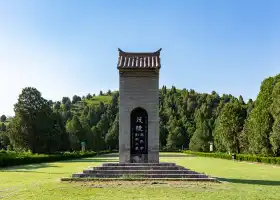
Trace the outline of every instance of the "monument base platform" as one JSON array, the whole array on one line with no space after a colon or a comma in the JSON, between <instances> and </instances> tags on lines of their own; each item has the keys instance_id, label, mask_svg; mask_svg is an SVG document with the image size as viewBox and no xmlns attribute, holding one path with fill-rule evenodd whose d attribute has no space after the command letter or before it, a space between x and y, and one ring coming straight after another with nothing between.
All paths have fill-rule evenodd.
<instances>
[{"instance_id":1,"label":"monument base platform","mask_svg":"<svg viewBox=\"0 0 280 200\"><path fill-rule=\"evenodd\" d=\"M74 181L97 180L165 180L170 181L174 180L191 181L210 181L214 182L217 180L214 178L212 178L204 174L198 173L189 169L179 166L174 163L105 163L101 166L97 167L91 167L87 169L80 173L73 174L71 178L64 178L60 180L65 181Z\"/></svg>"}]
</instances>

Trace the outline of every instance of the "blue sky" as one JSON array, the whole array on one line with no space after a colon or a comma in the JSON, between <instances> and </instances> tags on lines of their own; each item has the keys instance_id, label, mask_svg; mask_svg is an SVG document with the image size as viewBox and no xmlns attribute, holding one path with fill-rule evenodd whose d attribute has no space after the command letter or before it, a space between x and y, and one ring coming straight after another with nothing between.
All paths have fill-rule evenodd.
<instances>
[{"instance_id":1,"label":"blue sky","mask_svg":"<svg viewBox=\"0 0 280 200\"><path fill-rule=\"evenodd\" d=\"M0 91L1 95L0 108L0 114L13 115L13 106L16 102L19 94L24 87L29 86L35 87L42 92L43 97L54 100L61 100L62 96L85 95L89 93L97 93L101 90L114 90L118 88L118 72L116 67L118 55L117 48L127 51L155 51L161 47L162 68L160 75L160 85L175 86L179 88L194 89L199 92L210 92L214 90L220 94L225 93L230 93L236 96L241 95L246 99L256 97L262 80L267 77L275 75L280 72L280 2L267 0L262 1L220 0L175 0L132 1L126 0L94 0L90 1L66 0L0 0Z\"/></svg>"}]
</instances>

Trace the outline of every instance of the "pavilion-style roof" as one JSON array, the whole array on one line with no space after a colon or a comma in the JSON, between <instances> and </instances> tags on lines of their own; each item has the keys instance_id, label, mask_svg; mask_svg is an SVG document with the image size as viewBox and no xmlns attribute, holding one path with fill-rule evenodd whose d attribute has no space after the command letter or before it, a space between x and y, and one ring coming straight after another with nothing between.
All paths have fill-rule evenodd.
<instances>
[{"instance_id":1,"label":"pavilion-style roof","mask_svg":"<svg viewBox=\"0 0 280 200\"><path fill-rule=\"evenodd\" d=\"M144 53L136 52L125 52L120 49L118 49L119 53L118 64L118 69L135 69L133 68L140 69L146 69L150 68L155 69L160 69L161 65L160 59L160 55L161 47L158 51L154 52L148 52Z\"/></svg>"}]
</instances>

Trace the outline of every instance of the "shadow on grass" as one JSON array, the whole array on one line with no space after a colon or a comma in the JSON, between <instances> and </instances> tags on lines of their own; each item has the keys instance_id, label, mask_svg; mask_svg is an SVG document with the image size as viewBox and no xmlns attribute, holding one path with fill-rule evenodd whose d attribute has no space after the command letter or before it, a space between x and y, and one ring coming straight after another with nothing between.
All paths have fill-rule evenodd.
<instances>
[{"instance_id":1,"label":"shadow on grass","mask_svg":"<svg viewBox=\"0 0 280 200\"><path fill-rule=\"evenodd\" d=\"M119 157L119 153L112 153L108 154L101 154L94 157L113 157L111 158Z\"/></svg>"},{"instance_id":2,"label":"shadow on grass","mask_svg":"<svg viewBox=\"0 0 280 200\"><path fill-rule=\"evenodd\" d=\"M114 153L110 154L106 154L98 155L94 157L83 158L79 159L69 160L64 160L58 161L56 162L63 163L72 163L79 162L79 163L83 162L87 163L96 162L104 163L105 162L118 162L118 155L117 153ZM14 172L22 170L22 172L26 172L29 170L34 170L44 168L61 167L56 165L52 162L49 163L39 163L35 164L19 165L7 167L0 168L0 172L4 172L2 171L9 172Z\"/></svg>"},{"instance_id":3,"label":"shadow on grass","mask_svg":"<svg viewBox=\"0 0 280 200\"><path fill-rule=\"evenodd\" d=\"M41 163L39 164L21 165L8 167L4 168L0 168L0 172L25 172L44 173L48 173L46 172L38 172L33 170L45 168L61 167L52 163ZM88 159L84 158L84 159L71 160L59 161L61 163L83 163L81 162L88 163L92 163L99 162L97 163L114 162L118 162L118 159L103 159L100 157L101 158ZM50 174L52 174L51 172ZM61 174L63 174L62 172Z\"/></svg>"},{"instance_id":4,"label":"shadow on grass","mask_svg":"<svg viewBox=\"0 0 280 200\"><path fill-rule=\"evenodd\" d=\"M26 172L29 170L34 170L43 168L47 168L58 167L60 167L51 163L39 163L41 164L37 164L21 165L8 167L4 168L0 168L0 172L15 172L20 170L24 170Z\"/></svg>"},{"instance_id":5,"label":"shadow on grass","mask_svg":"<svg viewBox=\"0 0 280 200\"><path fill-rule=\"evenodd\" d=\"M118 159L115 158L111 159L95 158L91 159L93 158L89 159L85 159L69 160L61 161L59 162L65 163L84 162L90 163L93 162L102 162L100 163L107 162L118 162Z\"/></svg>"},{"instance_id":6,"label":"shadow on grass","mask_svg":"<svg viewBox=\"0 0 280 200\"><path fill-rule=\"evenodd\" d=\"M220 181L224 181L234 183L246 184L259 185L265 185L276 186L280 186L280 181L266 180L258 180L242 179L238 179L222 178L216 178Z\"/></svg>"},{"instance_id":7,"label":"shadow on grass","mask_svg":"<svg viewBox=\"0 0 280 200\"><path fill-rule=\"evenodd\" d=\"M16 170L4 170L0 171L1 172L19 172L28 173L32 173L47 174L67 174L69 173L61 172L43 172L31 170L20 170L14 169Z\"/></svg>"}]
</instances>

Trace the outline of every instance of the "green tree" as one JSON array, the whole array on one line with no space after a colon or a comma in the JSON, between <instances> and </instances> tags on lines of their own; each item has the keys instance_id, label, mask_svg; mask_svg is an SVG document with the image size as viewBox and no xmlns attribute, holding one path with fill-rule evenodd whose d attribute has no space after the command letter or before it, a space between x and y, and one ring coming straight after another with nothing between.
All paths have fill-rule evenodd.
<instances>
[{"instance_id":1,"label":"green tree","mask_svg":"<svg viewBox=\"0 0 280 200\"><path fill-rule=\"evenodd\" d=\"M91 145L93 144L91 140L93 140L93 135L91 130L90 125L87 119L87 116L86 115L82 115L79 117L82 128L85 135L85 137L84 141L86 144L86 148L89 150L93 150L94 148L95 147Z\"/></svg>"},{"instance_id":2,"label":"green tree","mask_svg":"<svg viewBox=\"0 0 280 200\"><path fill-rule=\"evenodd\" d=\"M72 102L71 101L69 97L63 97L61 102L63 103L61 104L64 104L68 101Z\"/></svg>"},{"instance_id":3,"label":"green tree","mask_svg":"<svg viewBox=\"0 0 280 200\"><path fill-rule=\"evenodd\" d=\"M272 129L272 131L270 134L270 140L272 147L273 154L276 156L279 156L280 154L280 82L277 82L274 87L272 94L272 97L273 101L270 108L274 121Z\"/></svg>"},{"instance_id":4,"label":"green tree","mask_svg":"<svg viewBox=\"0 0 280 200\"><path fill-rule=\"evenodd\" d=\"M8 145L10 145L10 141L7 133L5 132L0 132L0 151L2 149L7 150Z\"/></svg>"},{"instance_id":5,"label":"green tree","mask_svg":"<svg viewBox=\"0 0 280 200\"><path fill-rule=\"evenodd\" d=\"M28 150L30 149L28 143L30 136L30 134L28 134L27 126L22 126L23 123L21 118L19 116L15 116L10 122L9 124L8 135L11 143L15 150Z\"/></svg>"},{"instance_id":6,"label":"green tree","mask_svg":"<svg viewBox=\"0 0 280 200\"><path fill-rule=\"evenodd\" d=\"M61 104L58 100L57 102L55 102L53 107L55 111L56 110L59 110L61 106Z\"/></svg>"},{"instance_id":7,"label":"green tree","mask_svg":"<svg viewBox=\"0 0 280 200\"><path fill-rule=\"evenodd\" d=\"M0 117L1 122L5 122L7 118L5 115L1 115L1 119Z\"/></svg>"},{"instance_id":8,"label":"green tree","mask_svg":"<svg viewBox=\"0 0 280 200\"><path fill-rule=\"evenodd\" d=\"M160 122L160 137L159 135L160 143L160 147L162 148L166 146L167 144L168 130L166 126L162 124L164 123L162 122ZM172 149L174 145L173 144L172 138L170 138L170 142L169 147L170 145Z\"/></svg>"},{"instance_id":9,"label":"green tree","mask_svg":"<svg viewBox=\"0 0 280 200\"><path fill-rule=\"evenodd\" d=\"M112 93L110 89L109 89L106 94L107 95L111 95Z\"/></svg>"},{"instance_id":10,"label":"green tree","mask_svg":"<svg viewBox=\"0 0 280 200\"><path fill-rule=\"evenodd\" d=\"M255 108L252 112L247 121L248 125L248 130L247 130L249 145L249 150L251 153L258 154L263 154L267 155L271 153L271 146L269 138L273 123L273 119L271 115L268 111L269 110L259 108Z\"/></svg>"},{"instance_id":11,"label":"green tree","mask_svg":"<svg viewBox=\"0 0 280 200\"><path fill-rule=\"evenodd\" d=\"M54 103L52 100L48 100L48 103L50 107L53 107Z\"/></svg>"},{"instance_id":12,"label":"green tree","mask_svg":"<svg viewBox=\"0 0 280 200\"><path fill-rule=\"evenodd\" d=\"M96 125L98 122L100 118L97 112L95 107L90 107L87 113L87 120L89 124L90 127L95 126L96 126Z\"/></svg>"},{"instance_id":13,"label":"green tree","mask_svg":"<svg viewBox=\"0 0 280 200\"><path fill-rule=\"evenodd\" d=\"M272 147L273 154L276 156L279 156L280 154L280 118L277 118L273 125L272 131L270 135L270 140Z\"/></svg>"},{"instance_id":14,"label":"green tree","mask_svg":"<svg viewBox=\"0 0 280 200\"><path fill-rule=\"evenodd\" d=\"M249 99L247 105L247 119L249 115L250 114L254 107L254 103L252 99Z\"/></svg>"},{"instance_id":15,"label":"green tree","mask_svg":"<svg viewBox=\"0 0 280 200\"><path fill-rule=\"evenodd\" d=\"M60 113L64 123L65 125L67 121L71 119L73 115L71 111L69 110L65 110L63 109Z\"/></svg>"},{"instance_id":16,"label":"green tree","mask_svg":"<svg viewBox=\"0 0 280 200\"><path fill-rule=\"evenodd\" d=\"M53 121L52 116L52 110L47 100L42 97L40 92L36 88L28 87L23 89L14 108L15 112L15 118L14 122L10 131L10 138L16 146L16 147L29 149L34 153L38 153L49 152L50 148L48 145L48 141L52 136ZM18 137L19 139L15 139Z\"/></svg>"},{"instance_id":17,"label":"green tree","mask_svg":"<svg viewBox=\"0 0 280 200\"><path fill-rule=\"evenodd\" d=\"M76 104L77 102L81 101L81 97L80 97L76 95L75 94L72 98L72 104Z\"/></svg>"},{"instance_id":18,"label":"green tree","mask_svg":"<svg viewBox=\"0 0 280 200\"><path fill-rule=\"evenodd\" d=\"M86 97L87 100L88 98L88 100L92 98L92 96L89 92Z\"/></svg>"},{"instance_id":19,"label":"green tree","mask_svg":"<svg viewBox=\"0 0 280 200\"><path fill-rule=\"evenodd\" d=\"M271 145L270 140L270 133L272 132L273 120L274 122L273 115L274 115L271 111L271 106L273 102L273 97L272 93L274 89L274 86L278 83L280 79L280 74L274 77L270 77L264 80L261 85L260 91L254 104L254 108L250 113L245 125L246 129L246 134L248 138L249 150L251 153L268 155L272 153Z\"/></svg>"},{"instance_id":20,"label":"green tree","mask_svg":"<svg viewBox=\"0 0 280 200\"><path fill-rule=\"evenodd\" d=\"M62 151L66 151L70 150L69 134L66 131L66 129L65 124L60 112L56 111L55 111L52 116L53 122L53 130L52 128L53 137L50 138L49 143L50 141L50 146L52 146L53 151L57 150Z\"/></svg>"},{"instance_id":21,"label":"green tree","mask_svg":"<svg viewBox=\"0 0 280 200\"><path fill-rule=\"evenodd\" d=\"M246 117L246 110L243 106L243 102L239 100L238 102L231 103L227 103L223 108L217 120L214 132L214 144L218 151L224 151L225 149L229 152L241 153L240 141L240 137L242 129L243 129L244 121Z\"/></svg>"},{"instance_id":22,"label":"green tree","mask_svg":"<svg viewBox=\"0 0 280 200\"><path fill-rule=\"evenodd\" d=\"M182 127L178 126L175 129L170 131L167 138L167 148L169 149L173 149L180 148L184 143L184 131Z\"/></svg>"},{"instance_id":23,"label":"green tree","mask_svg":"<svg viewBox=\"0 0 280 200\"><path fill-rule=\"evenodd\" d=\"M62 109L66 111L70 111L71 107L71 102L72 101L68 100L64 103L66 104L63 104Z\"/></svg>"},{"instance_id":24,"label":"green tree","mask_svg":"<svg viewBox=\"0 0 280 200\"><path fill-rule=\"evenodd\" d=\"M95 126L94 125L91 129L93 136L93 141L92 139L93 145L91 146L94 146L94 150L97 151L105 149L105 141L103 136L102 135L101 131Z\"/></svg>"},{"instance_id":25,"label":"green tree","mask_svg":"<svg viewBox=\"0 0 280 200\"><path fill-rule=\"evenodd\" d=\"M208 110L207 106L204 105L204 107L198 110L197 111L195 115L196 129L190 141L190 145L189 146L191 150L196 151L202 151L206 152L209 151L209 142L212 141L212 136L211 129L209 126L209 122L206 115Z\"/></svg>"},{"instance_id":26,"label":"green tree","mask_svg":"<svg viewBox=\"0 0 280 200\"><path fill-rule=\"evenodd\" d=\"M7 129L5 124L2 122L0 129L0 131L5 132L6 132L6 128Z\"/></svg>"},{"instance_id":27,"label":"green tree","mask_svg":"<svg viewBox=\"0 0 280 200\"><path fill-rule=\"evenodd\" d=\"M105 137L105 136L107 133L109 129L110 125L110 121L108 113L104 113L101 117L101 118L97 124L96 126L101 134L103 136L101 137Z\"/></svg>"},{"instance_id":28,"label":"green tree","mask_svg":"<svg viewBox=\"0 0 280 200\"><path fill-rule=\"evenodd\" d=\"M196 151L202 151L206 152L209 151L209 143L211 140L210 130L206 121L201 121L200 124L197 124L197 128L192 137L190 141L190 145L189 145L191 150Z\"/></svg>"},{"instance_id":29,"label":"green tree","mask_svg":"<svg viewBox=\"0 0 280 200\"><path fill-rule=\"evenodd\" d=\"M118 145L119 131L119 118L118 114L115 118L115 119L113 123L109 129L107 135L106 133L105 141L107 145L111 149L118 149Z\"/></svg>"},{"instance_id":30,"label":"green tree","mask_svg":"<svg viewBox=\"0 0 280 200\"><path fill-rule=\"evenodd\" d=\"M246 104L245 103L242 96L240 95L238 99L238 102L242 105Z\"/></svg>"},{"instance_id":31,"label":"green tree","mask_svg":"<svg viewBox=\"0 0 280 200\"><path fill-rule=\"evenodd\" d=\"M79 142L81 142L85 141L86 137L85 138L86 134L86 133L80 121L78 116L76 115L74 115L72 119L67 121L66 125L66 129L69 134L74 135L78 138Z\"/></svg>"}]
</instances>

